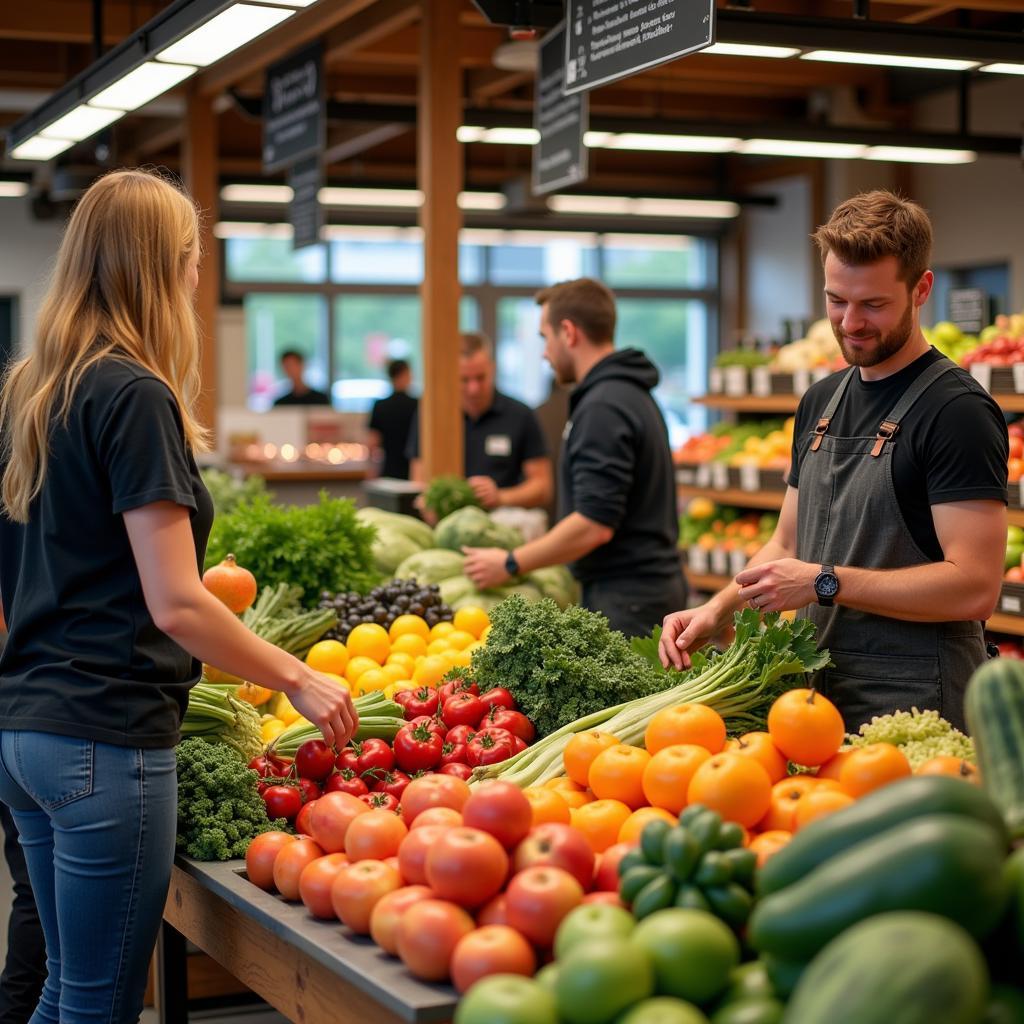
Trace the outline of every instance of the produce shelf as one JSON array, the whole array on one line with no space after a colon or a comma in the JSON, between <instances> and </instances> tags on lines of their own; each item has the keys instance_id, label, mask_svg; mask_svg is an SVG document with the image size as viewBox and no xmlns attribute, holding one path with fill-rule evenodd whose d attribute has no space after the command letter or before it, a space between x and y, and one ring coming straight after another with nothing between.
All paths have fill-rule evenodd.
<instances>
[{"instance_id":1,"label":"produce shelf","mask_svg":"<svg viewBox=\"0 0 1024 1024\"><path fill-rule=\"evenodd\" d=\"M1024 527L1024 509L1008 509L1008 524L1013 525Z\"/></svg>"},{"instance_id":2,"label":"produce shelf","mask_svg":"<svg viewBox=\"0 0 1024 1024\"><path fill-rule=\"evenodd\" d=\"M800 397L795 395L743 396L729 396L722 394L710 394L690 399L696 404L736 412L767 413L795 413ZM991 395L1005 412L1024 413L1024 394L1010 393L995 393Z\"/></svg>"},{"instance_id":3,"label":"produce shelf","mask_svg":"<svg viewBox=\"0 0 1024 1024\"><path fill-rule=\"evenodd\" d=\"M686 570L686 577L692 589L700 591L716 592L732 581L732 577L721 575L696 573Z\"/></svg>"},{"instance_id":4,"label":"produce shelf","mask_svg":"<svg viewBox=\"0 0 1024 1024\"><path fill-rule=\"evenodd\" d=\"M1011 615L997 612L986 622L986 629L991 631L1010 634L1018 636L1024 636L1024 616Z\"/></svg>"},{"instance_id":5,"label":"produce shelf","mask_svg":"<svg viewBox=\"0 0 1024 1024\"><path fill-rule=\"evenodd\" d=\"M768 491L746 491L739 489L718 490L687 485L677 485L677 494L681 498L705 497L719 504L778 511L782 506L784 493ZM1024 525L1024 512L1020 512L1021 525Z\"/></svg>"}]
</instances>

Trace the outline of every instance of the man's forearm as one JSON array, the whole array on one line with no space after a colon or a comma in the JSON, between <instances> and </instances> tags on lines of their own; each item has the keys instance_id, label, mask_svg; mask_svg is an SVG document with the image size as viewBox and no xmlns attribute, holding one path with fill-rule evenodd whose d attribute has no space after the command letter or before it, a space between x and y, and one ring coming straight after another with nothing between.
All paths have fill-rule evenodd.
<instances>
[{"instance_id":1,"label":"man's forearm","mask_svg":"<svg viewBox=\"0 0 1024 1024\"><path fill-rule=\"evenodd\" d=\"M584 556L610 540L614 533L611 529L575 512L569 514L544 535L516 549L515 554L522 572L526 573L542 567L572 562Z\"/></svg>"},{"instance_id":2,"label":"man's forearm","mask_svg":"<svg viewBox=\"0 0 1024 1024\"><path fill-rule=\"evenodd\" d=\"M500 488L498 492L500 506L530 508L546 505L550 499L550 487L544 479L526 479L520 484L506 488Z\"/></svg>"}]
</instances>

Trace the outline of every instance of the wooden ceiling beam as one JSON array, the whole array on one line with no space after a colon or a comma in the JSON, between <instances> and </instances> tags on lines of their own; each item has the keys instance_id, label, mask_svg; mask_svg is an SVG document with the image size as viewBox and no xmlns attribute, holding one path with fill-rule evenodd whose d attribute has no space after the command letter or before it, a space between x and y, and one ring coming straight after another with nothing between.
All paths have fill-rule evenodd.
<instances>
[{"instance_id":1,"label":"wooden ceiling beam","mask_svg":"<svg viewBox=\"0 0 1024 1024\"><path fill-rule=\"evenodd\" d=\"M329 67L342 61L353 53L388 37L418 22L421 15L420 4L411 0L378 0L372 6L360 12L328 32L325 38L325 66Z\"/></svg>"},{"instance_id":2,"label":"wooden ceiling beam","mask_svg":"<svg viewBox=\"0 0 1024 1024\"><path fill-rule=\"evenodd\" d=\"M465 85L467 103L471 106L483 106L501 95L518 89L522 86L532 82L534 76L533 72L509 71L493 68L491 69L475 69L468 72Z\"/></svg>"},{"instance_id":3,"label":"wooden ceiling beam","mask_svg":"<svg viewBox=\"0 0 1024 1024\"><path fill-rule=\"evenodd\" d=\"M92 5L81 0L32 0L31 3L6 3L0 17L0 38L23 40L86 44L91 45L93 40ZM139 28L166 5L147 0L127 5L106 3L104 10L104 44L112 47Z\"/></svg>"},{"instance_id":4,"label":"wooden ceiling beam","mask_svg":"<svg viewBox=\"0 0 1024 1024\"><path fill-rule=\"evenodd\" d=\"M368 127L351 127L340 130L330 136L322 159L325 166L344 162L392 140L411 133L414 126L410 124L396 124L392 123Z\"/></svg>"},{"instance_id":5,"label":"wooden ceiling beam","mask_svg":"<svg viewBox=\"0 0 1024 1024\"><path fill-rule=\"evenodd\" d=\"M909 13L898 15L896 20L906 24L918 24L927 22L955 11L958 5L954 4L943 4L939 5L932 5L923 9Z\"/></svg>"}]
</instances>

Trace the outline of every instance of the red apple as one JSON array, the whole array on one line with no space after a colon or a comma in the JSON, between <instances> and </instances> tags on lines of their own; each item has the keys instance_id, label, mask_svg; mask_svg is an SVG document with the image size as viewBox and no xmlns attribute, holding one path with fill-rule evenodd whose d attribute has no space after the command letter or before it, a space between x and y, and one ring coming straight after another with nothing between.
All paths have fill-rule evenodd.
<instances>
[{"instance_id":1,"label":"red apple","mask_svg":"<svg viewBox=\"0 0 1024 1024\"><path fill-rule=\"evenodd\" d=\"M637 846L632 843L617 843L605 850L599 857L593 888L597 891L617 894L619 889L619 863L624 855Z\"/></svg>"},{"instance_id":2,"label":"red apple","mask_svg":"<svg viewBox=\"0 0 1024 1024\"><path fill-rule=\"evenodd\" d=\"M617 893L609 891L596 891L586 894L581 902L584 904L606 904L619 907L624 909L628 909L619 897Z\"/></svg>"},{"instance_id":3,"label":"red apple","mask_svg":"<svg viewBox=\"0 0 1024 1024\"><path fill-rule=\"evenodd\" d=\"M593 886L595 858L589 843L583 834L569 825L558 823L549 823L536 826L516 848L513 859L513 875L532 867L552 866L561 868L576 878L585 891L589 891Z\"/></svg>"}]
</instances>

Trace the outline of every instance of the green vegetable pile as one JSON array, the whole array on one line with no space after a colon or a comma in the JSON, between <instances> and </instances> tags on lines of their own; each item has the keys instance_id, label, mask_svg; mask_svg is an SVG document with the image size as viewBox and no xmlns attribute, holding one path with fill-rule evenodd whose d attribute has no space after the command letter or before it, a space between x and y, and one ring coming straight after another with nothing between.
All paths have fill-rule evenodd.
<instances>
[{"instance_id":1,"label":"green vegetable pile","mask_svg":"<svg viewBox=\"0 0 1024 1024\"><path fill-rule=\"evenodd\" d=\"M238 563L249 569L262 586L276 586L282 582L302 587L302 603L308 608L315 607L323 591L336 592L354 590L364 594L376 583L379 577L374 567L372 550L374 529L358 520L354 503L345 499L333 499L321 491L319 503L307 506L289 506L272 503L267 496L261 495L241 504L231 513L216 517L207 549L206 567L218 564L230 551L236 555Z\"/></svg>"},{"instance_id":2,"label":"green vegetable pile","mask_svg":"<svg viewBox=\"0 0 1024 1024\"><path fill-rule=\"evenodd\" d=\"M236 510L238 506L266 493L265 481L262 477L253 475L240 480L232 474L211 467L201 470L201 476L214 504L215 514L219 516L226 515Z\"/></svg>"},{"instance_id":3,"label":"green vegetable pile","mask_svg":"<svg viewBox=\"0 0 1024 1024\"><path fill-rule=\"evenodd\" d=\"M848 737L848 743L855 747L884 742L899 746L914 770L931 758L942 756L950 756L973 763L977 762L972 739L955 728L934 710L919 711L915 706L910 712L900 711L884 716L877 716L860 727L858 734Z\"/></svg>"},{"instance_id":4,"label":"green vegetable pile","mask_svg":"<svg viewBox=\"0 0 1024 1024\"><path fill-rule=\"evenodd\" d=\"M749 369L769 364L772 357L760 351L749 349L733 349L720 352L716 357L714 365L719 368L736 367L741 367Z\"/></svg>"},{"instance_id":5,"label":"green vegetable pile","mask_svg":"<svg viewBox=\"0 0 1024 1024\"><path fill-rule=\"evenodd\" d=\"M246 762L262 750L261 725L260 713L249 703L234 696L237 686L200 682L190 690L188 706L181 725L182 737L199 737L233 747Z\"/></svg>"},{"instance_id":6,"label":"green vegetable pile","mask_svg":"<svg viewBox=\"0 0 1024 1024\"><path fill-rule=\"evenodd\" d=\"M300 602L302 594L301 588L280 582L276 587L264 587L254 604L242 614L242 622L260 637L302 659L312 646L338 623L337 614L331 609L321 608L311 611L303 611Z\"/></svg>"},{"instance_id":7,"label":"green vegetable pile","mask_svg":"<svg viewBox=\"0 0 1024 1024\"><path fill-rule=\"evenodd\" d=\"M480 503L468 482L463 478L453 475L435 476L430 482L423 495L424 506L440 520L463 507L471 506L480 507Z\"/></svg>"},{"instance_id":8,"label":"green vegetable pile","mask_svg":"<svg viewBox=\"0 0 1024 1024\"><path fill-rule=\"evenodd\" d=\"M247 762L235 748L226 744L193 737L183 741L176 749L178 784L177 851L199 860L226 860L243 856L252 838L264 832L288 827L283 819L271 821L267 816L264 802L257 790L258 774L247 767Z\"/></svg>"}]
</instances>

